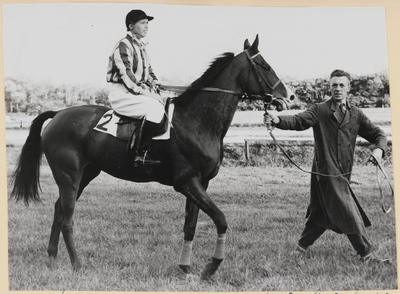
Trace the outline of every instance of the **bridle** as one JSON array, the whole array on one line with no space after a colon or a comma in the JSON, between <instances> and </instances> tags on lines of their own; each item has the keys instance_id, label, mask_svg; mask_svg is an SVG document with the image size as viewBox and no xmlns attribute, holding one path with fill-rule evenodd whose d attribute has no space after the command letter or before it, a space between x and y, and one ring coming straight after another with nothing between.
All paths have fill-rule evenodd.
<instances>
[{"instance_id":1,"label":"bridle","mask_svg":"<svg viewBox=\"0 0 400 294\"><path fill-rule=\"evenodd\" d=\"M263 93L262 95L254 94L243 92L239 92L231 90L224 89L213 87L205 87L198 90L201 91L205 91L214 92L225 93L233 95L241 96L244 101L244 99L255 100L262 100L266 103L271 103L274 99L272 95L267 93L264 89L263 82L271 89L272 93L276 88L282 81L279 79L272 85L261 75L254 60L261 53L259 52L251 56L247 49L244 52L253 69L256 76L258 84ZM190 88L187 90L195 90Z\"/></svg>"},{"instance_id":2,"label":"bridle","mask_svg":"<svg viewBox=\"0 0 400 294\"><path fill-rule=\"evenodd\" d=\"M272 85L260 74L256 64L254 60L259 54L260 56L260 52L259 52L254 55L252 57L248 51L249 50L244 50L244 52L253 68L255 72L257 77L257 81L259 85L260 89L264 90L262 82L262 81L273 91L275 90L277 86L281 83L281 80L279 79ZM264 96L269 95L264 91Z\"/></svg>"}]
</instances>

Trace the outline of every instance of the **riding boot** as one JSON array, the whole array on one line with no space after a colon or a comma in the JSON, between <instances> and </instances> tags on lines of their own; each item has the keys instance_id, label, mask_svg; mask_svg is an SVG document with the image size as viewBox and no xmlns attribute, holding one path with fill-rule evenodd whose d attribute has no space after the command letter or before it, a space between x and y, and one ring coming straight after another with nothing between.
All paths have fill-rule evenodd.
<instances>
[{"instance_id":1,"label":"riding boot","mask_svg":"<svg viewBox=\"0 0 400 294\"><path fill-rule=\"evenodd\" d=\"M152 138L156 130L157 130L158 124L150 121L145 121L145 122L142 128L142 133L140 143L135 154L134 166L136 167L142 165L157 165L161 163L160 161L152 159L148 154L150 147Z\"/></svg>"}]
</instances>

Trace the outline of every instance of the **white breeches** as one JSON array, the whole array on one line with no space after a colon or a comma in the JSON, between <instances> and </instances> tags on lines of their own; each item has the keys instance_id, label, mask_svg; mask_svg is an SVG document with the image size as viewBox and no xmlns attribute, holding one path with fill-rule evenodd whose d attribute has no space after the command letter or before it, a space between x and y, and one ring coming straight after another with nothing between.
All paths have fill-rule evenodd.
<instances>
[{"instance_id":1,"label":"white breeches","mask_svg":"<svg viewBox=\"0 0 400 294\"><path fill-rule=\"evenodd\" d=\"M160 123L163 117L164 113L164 106L162 103L162 97L156 93L145 90L143 94L135 95L128 91L123 84L112 83L110 86L110 92L108 97L112 107L118 114L138 119L145 117L147 121L150 121L156 123Z\"/></svg>"}]
</instances>

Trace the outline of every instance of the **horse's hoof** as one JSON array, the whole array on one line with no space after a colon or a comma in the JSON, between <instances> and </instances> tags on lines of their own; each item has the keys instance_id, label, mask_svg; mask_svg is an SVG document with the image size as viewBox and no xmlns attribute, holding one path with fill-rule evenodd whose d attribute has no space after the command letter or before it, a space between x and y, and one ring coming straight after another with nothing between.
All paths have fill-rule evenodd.
<instances>
[{"instance_id":1,"label":"horse's hoof","mask_svg":"<svg viewBox=\"0 0 400 294\"><path fill-rule=\"evenodd\" d=\"M86 269L95 269L95 267L91 261L89 260L88 260L84 263L83 268Z\"/></svg>"},{"instance_id":2,"label":"horse's hoof","mask_svg":"<svg viewBox=\"0 0 400 294\"><path fill-rule=\"evenodd\" d=\"M73 265L73 270L75 271L79 271L82 267L82 266L79 262L74 264Z\"/></svg>"},{"instance_id":3,"label":"horse's hoof","mask_svg":"<svg viewBox=\"0 0 400 294\"><path fill-rule=\"evenodd\" d=\"M208 280L217 270L223 259L219 259L212 257L211 260L212 261L208 263L205 268L201 274L202 279L204 280Z\"/></svg>"},{"instance_id":4,"label":"horse's hoof","mask_svg":"<svg viewBox=\"0 0 400 294\"><path fill-rule=\"evenodd\" d=\"M180 269L186 274L190 273L190 265L179 265Z\"/></svg>"}]
</instances>

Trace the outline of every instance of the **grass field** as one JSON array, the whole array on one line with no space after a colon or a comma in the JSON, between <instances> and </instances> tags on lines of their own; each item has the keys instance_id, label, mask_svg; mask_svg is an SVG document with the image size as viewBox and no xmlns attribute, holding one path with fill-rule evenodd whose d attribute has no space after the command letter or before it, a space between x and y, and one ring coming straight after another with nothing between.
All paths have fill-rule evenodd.
<instances>
[{"instance_id":1,"label":"grass field","mask_svg":"<svg viewBox=\"0 0 400 294\"><path fill-rule=\"evenodd\" d=\"M57 189L48 166L42 166L41 186L43 203L27 206L9 200L9 281L11 290L32 290L131 291L305 291L384 290L397 289L397 274L394 212L383 214L379 207L379 194L374 167L356 164L352 180L352 187L373 224L368 233L378 255L391 258L393 263L387 266L381 265L366 266L359 261L346 237L327 231L311 249L310 255L302 259L293 259L289 254L294 247L305 222L305 213L308 203L309 175L281 162L266 158L262 161L252 158L253 166L246 165L241 157L242 166L237 165L231 148L227 160L217 177L211 182L208 192L226 215L229 225L227 241L227 257L211 281L206 282L199 279L199 275L207 260L212 254L217 233L212 222L205 214L201 212L194 242L192 263L193 271L190 275L183 274L177 266L183 235L183 229L185 199L171 188L155 183L137 184L119 180L102 173L88 186L77 205L74 219L77 248L85 268L77 272L72 271L68 255L62 237L60 241L59 258L55 268L51 270L47 267L47 245L54 211ZM7 165L10 173L13 169L19 147L8 147L7 152ZM299 154L293 153L294 158L307 166L309 155L298 149ZM385 162L385 170L392 176L391 159ZM388 205L394 205L387 188L384 192Z\"/></svg>"}]
</instances>

